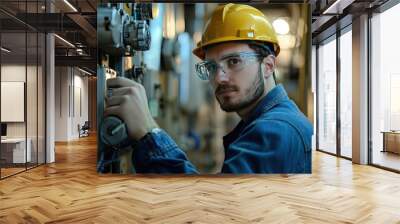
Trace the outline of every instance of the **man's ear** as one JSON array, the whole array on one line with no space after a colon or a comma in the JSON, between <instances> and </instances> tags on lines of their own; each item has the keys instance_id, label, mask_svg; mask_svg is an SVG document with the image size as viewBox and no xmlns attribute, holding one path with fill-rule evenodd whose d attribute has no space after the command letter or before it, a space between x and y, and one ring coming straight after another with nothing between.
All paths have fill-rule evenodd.
<instances>
[{"instance_id":1,"label":"man's ear","mask_svg":"<svg viewBox=\"0 0 400 224\"><path fill-rule=\"evenodd\" d=\"M269 78L273 73L275 69L275 64L276 60L275 56L271 55L268 55L268 56L264 58L262 62L264 65L264 78Z\"/></svg>"}]
</instances>

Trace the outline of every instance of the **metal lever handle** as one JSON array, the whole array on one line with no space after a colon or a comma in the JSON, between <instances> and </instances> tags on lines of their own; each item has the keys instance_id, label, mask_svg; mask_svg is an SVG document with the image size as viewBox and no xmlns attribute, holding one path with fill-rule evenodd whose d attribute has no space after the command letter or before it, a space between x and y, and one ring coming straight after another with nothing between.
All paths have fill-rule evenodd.
<instances>
[{"instance_id":1,"label":"metal lever handle","mask_svg":"<svg viewBox=\"0 0 400 224\"><path fill-rule=\"evenodd\" d=\"M125 123L122 120L115 116L109 116L105 118L101 125L100 135L102 142L103 142L107 145L112 146L120 146L129 140Z\"/></svg>"}]
</instances>

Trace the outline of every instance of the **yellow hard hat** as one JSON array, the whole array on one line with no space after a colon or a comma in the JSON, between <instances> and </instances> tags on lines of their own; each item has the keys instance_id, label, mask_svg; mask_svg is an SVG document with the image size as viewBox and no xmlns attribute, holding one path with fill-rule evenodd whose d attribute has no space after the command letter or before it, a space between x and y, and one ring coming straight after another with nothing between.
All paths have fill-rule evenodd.
<instances>
[{"instance_id":1,"label":"yellow hard hat","mask_svg":"<svg viewBox=\"0 0 400 224\"><path fill-rule=\"evenodd\" d=\"M279 53L280 49L275 31L263 13L256 8L246 5L231 3L217 7L206 24L201 40L197 43L197 47L193 50L193 54L203 60L205 56L204 47L212 44L233 41L249 40L268 43L273 45L276 57Z\"/></svg>"}]
</instances>

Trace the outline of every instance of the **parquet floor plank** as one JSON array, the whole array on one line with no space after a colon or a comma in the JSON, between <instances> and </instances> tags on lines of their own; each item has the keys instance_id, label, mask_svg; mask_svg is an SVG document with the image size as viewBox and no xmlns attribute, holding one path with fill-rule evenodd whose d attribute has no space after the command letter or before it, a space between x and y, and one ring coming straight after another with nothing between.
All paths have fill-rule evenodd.
<instances>
[{"instance_id":1,"label":"parquet floor plank","mask_svg":"<svg viewBox=\"0 0 400 224\"><path fill-rule=\"evenodd\" d=\"M400 223L400 175L372 167L353 164L351 162L318 152L313 153L313 175L264 175L260 176L248 175L193 176L185 177L181 176L105 175L96 174L96 141L93 136L69 143L57 143L56 148L56 163L42 166L0 181L0 223L166 223L318 223Z\"/></svg>"}]
</instances>

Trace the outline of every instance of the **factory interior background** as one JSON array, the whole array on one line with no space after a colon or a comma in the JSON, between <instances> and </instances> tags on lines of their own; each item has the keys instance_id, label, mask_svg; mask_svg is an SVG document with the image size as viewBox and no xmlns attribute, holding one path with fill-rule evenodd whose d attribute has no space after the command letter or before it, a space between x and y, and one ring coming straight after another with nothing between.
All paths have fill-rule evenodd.
<instances>
[{"instance_id":1,"label":"factory interior background","mask_svg":"<svg viewBox=\"0 0 400 224\"><path fill-rule=\"evenodd\" d=\"M400 93L400 73L397 63L396 53L400 51L400 32L394 28L400 20L400 3L394 0L359 0L249 1L243 3L253 5L266 13L277 32L282 51L278 58L277 81L283 84L289 95L313 124L313 174L304 176L244 177L221 180L214 179L156 178L99 175L97 171L98 151L98 64L102 64L107 78L119 75L115 68L108 68L109 58L98 58L97 16L99 8L111 6L107 1L85 0L1 0L0 5L0 93L1 129L0 160L0 222L13 223L29 218L39 223L51 221L80 221L97 217L99 222L122 220L134 220L140 222L178 223L184 219L183 213L168 217L168 212L187 206L201 213L193 219L201 221L211 213L215 219L223 222L242 223L256 221L239 212L239 216L232 216L240 205L216 199L207 201L203 196L211 195L243 190L247 193L237 193L235 199L241 200L253 190L268 202L274 201L279 213L272 207L254 209L266 221L298 221L398 223L400 219L398 198L400 186L400 102L397 97ZM197 60L190 51L200 38L203 26L213 9L222 3L153 3L150 24L152 39L151 49L125 58L119 64L128 70L139 64L144 67L143 82L152 105L152 112L157 121L185 151L192 162L204 173L214 174L220 170L223 159L222 137L238 123L239 116L222 112L207 84L197 79L193 67ZM211 211L196 203L187 204L175 192L191 185L199 198L218 211ZM116 193L130 199L109 210L119 214L119 218L112 219L113 215L103 211L114 203ZM171 202L179 203L169 209L160 210L160 217L146 212L149 207L164 203L166 207ZM126 168L128 160L121 156L119 173L131 173ZM137 204L137 199L147 197L151 205ZM290 195L273 197L264 191ZM46 206L52 208L51 213L37 209ZM87 208L94 216L78 216L85 213ZM158 201L154 193L160 197L168 195L167 199ZM243 188L232 188L233 184L243 184ZM135 210L139 215L132 215L125 211ZM39 202L27 200L39 197ZM298 190L294 185L305 185ZM255 198L248 197L249 204ZM88 199L100 197L105 200ZM314 208L317 203L322 209Z\"/></svg>"},{"instance_id":2,"label":"factory interior background","mask_svg":"<svg viewBox=\"0 0 400 224\"><path fill-rule=\"evenodd\" d=\"M222 138L236 126L241 118L235 113L227 113L222 111L219 106L209 82L199 79L195 73L195 64L201 60L191 53L201 37L203 27L205 23L204 18L218 6L218 4L204 4L160 3L152 6L152 17L149 21L149 30L151 35L150 48L145 51L136 51L128 56L121 53L117 54L112 51L106 51L108 37L112 32L98 31L99 60L102 67L97 76L98 79L107 79L118 76L126 77L139 76L131 73L137 69L143 70L142 78L138 81L144 85L149 102L150 110L157 122L177 143L184 151L200 173L216 173L220 172L224 158ZM277 58L276 81L284 86L290 98L294 100L302 112L307 115L310 121L313 119L313 98L311 88L311 61L306 59L311 55L310 28L310 12L308 4L276 4L269 6L262 4L252 4L274 21L277 27L281 50ZM115 156L109 153L109 158L120 157L112 166L103 168L105 172L130 173L132 169L128 161L132 156L132 150L127 150ZM116 12L119 8L128 14L132 14L132 6L126 4L100 4L98 8L97 27L104 27L103 18L112 18L112 7ZM101 155L102 150L116 151L108 148L100 139L98 150L98 159L103 158L108 154ZM105 92L98 92L98 101L104 101ZM101 116L99 124L105 118ZM106 81L101 81L98 88Z\"/></svg>"}]
</instances>

